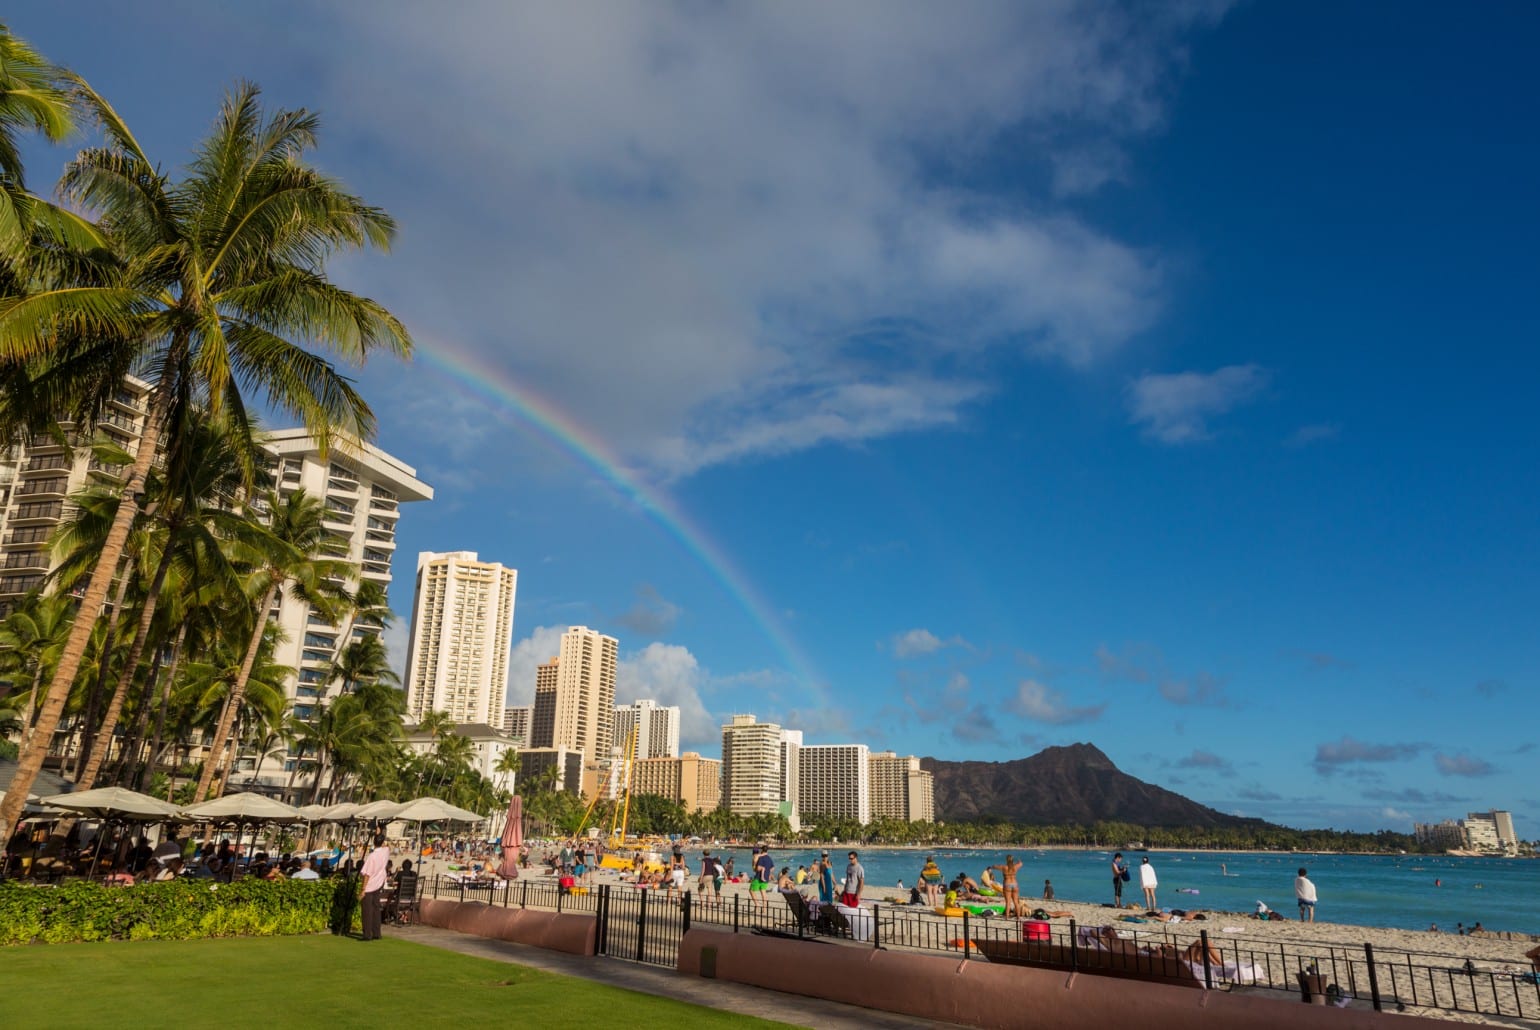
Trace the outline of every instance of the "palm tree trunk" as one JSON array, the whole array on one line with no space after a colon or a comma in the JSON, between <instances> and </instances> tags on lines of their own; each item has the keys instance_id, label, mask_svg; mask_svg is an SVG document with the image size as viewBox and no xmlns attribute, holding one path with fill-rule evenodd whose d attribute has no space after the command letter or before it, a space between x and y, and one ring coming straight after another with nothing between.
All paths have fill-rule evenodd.
<instances>
[{"instance_id":1,"label":"palm tree trunk","mask_svg":"<svg viewBox=\"0 0 1540 1030\"><path fill-rule=\"evenodd\" d=\"M243 701L245 689L256 659L268 620L268 614L282 584L274 581L264 593L262 602L257 610L255 623L237 680L232 686L210 749L210 759L205 762L193 799L194 804L203 801L209 792L215 766L229 737L232 725ZM220 790L221 795L225 786L222 782Z\"/></svg>"},{"instance_id":2,"label":"palm tree trunk","mask_svg":"<svg viewBox=\"0 0 1540 1030\"><path fill-rule=\"evenodd\" d=\"M183 646L187 631L187 623L184 621L179 628L177 636L173 645L172 660L165 684L161 691L155 730L145 767L141 772L138 790L144 790L151 777L151 771L159 756L169 705L170 694L175 682Z\"/></svg>"},{"instance_id":3,"label":"palm tree trunk","mask_svg":"<svg viewBox=\"0 0 1540 1030\"><path fill-rule=\"evenodd\" d=\"M140 610L133 641L97 734L100 746L94 747L82 773L77 778L77 789L88 789L92 787L111 747L112 739L147 640L161 591L173 560L172 542L169 537Z\"/></svg>"},{"instance_id":4,"label":"palm tree trunk","mask_svg":"<svg viewBox=\"0 0 1540 1030\"><path fill-rule=\"evenodd\" d=\"M76 756L74 780L79 784L79 772L82 766L88 764L96 748L95 742L99 734L95 729L97 711L111 666L110 659L115 640L118 619L123 610L126 593L136 568L136 562L131 557L124 566L106 624L95 682L88 698L82 725L80 753Z\"/></svg>"},{"instance_id":5,"label":"palm tree trunk","mask_svg":"<svg viewBox=\"0 0 1540 1030\"><path fill-rule=\"evenodd\" d=\"M133 722L130 726L119 753L119 760L110 776L111 782L122 785L131 762L136 763L141 760L145 734L147 729L149 712L152 707L164 660L164 646L157 646L154 650L144 689L138 699Z\"/></svg>"},{"instance_id":6,"label":"palm tree trunk","mask_svg":"<svg viewBox=\"0 0 1540 1030\"><path fill-rule=\"evenodd\" d=\"M76 615L40 710L36 732L18 757L18 765L0 808L0 828L16 826L27 796L34 783L62 714L94 625L101 612L139 507L138 496L143 490L162 432L162 428L171 400L171 383L163 378L152 391L152 400L133 464L123 488L120 503ZM173 342L168 368L177 368L188 345L185 335Z\"/></svg>"},{"instance_id":7,"label":"palm tree trunk","mask_svg":"<svg viewBox=\"0 0 1540 1030\"><path fill-rule=\"evenodd\" d=\"M322 780L325 767L325 748L319 750L315 770L315 778L312 786L311 805L319 802Z\"/></svg>"},{"instance_id":8,"label":"palm tree trunk","mask_svg":"<svg viewBox=\"0 0 1540 1030\"><path fill-rule=\"evenodd\" d=\"M24 750L33 735L34 729L33 721L37 711L37 702L42 683L44 670L40 656L34 673L23 724L23 735L22 746Z\"/></svg>"}]
</instances>

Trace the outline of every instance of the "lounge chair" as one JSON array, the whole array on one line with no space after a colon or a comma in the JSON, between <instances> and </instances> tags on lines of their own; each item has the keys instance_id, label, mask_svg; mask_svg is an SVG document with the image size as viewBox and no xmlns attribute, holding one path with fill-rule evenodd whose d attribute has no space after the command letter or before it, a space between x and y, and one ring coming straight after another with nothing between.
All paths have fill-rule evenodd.
<instances>
[{"instance_id":1,"label":"lounge chair","mask_svg":"<svg viewBox=\"0 0 1540 1030\"><path fill-rule=\"evenodd\" d=\"M420 878L416 872L406 871L398 875L395 894L386 917L397 924L407 925L417 916L421 887Z\"/></svg>"}]
</instances>

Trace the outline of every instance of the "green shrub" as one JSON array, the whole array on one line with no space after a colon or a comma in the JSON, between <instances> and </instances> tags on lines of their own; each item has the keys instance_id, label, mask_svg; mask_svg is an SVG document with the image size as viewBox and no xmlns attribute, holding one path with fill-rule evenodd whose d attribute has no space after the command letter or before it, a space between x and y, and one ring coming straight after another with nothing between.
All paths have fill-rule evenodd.
<instances>
[{"instance_id":1,"label":"green shrub","mask_svg":"<svg viewBox=\"0 0 1540 1030\"><path fill-rule=\"evenodd\" d=\"M0 945L110 940L185 939L212 937L304 934L357 925L356 918L336 919L340 911L354 917L356 881L338 879L315 881L268 881L255 879L226 884L193 878L125 887L109 887L82 881L48 887L0 884Z\"/></svg>"}]
</instances>

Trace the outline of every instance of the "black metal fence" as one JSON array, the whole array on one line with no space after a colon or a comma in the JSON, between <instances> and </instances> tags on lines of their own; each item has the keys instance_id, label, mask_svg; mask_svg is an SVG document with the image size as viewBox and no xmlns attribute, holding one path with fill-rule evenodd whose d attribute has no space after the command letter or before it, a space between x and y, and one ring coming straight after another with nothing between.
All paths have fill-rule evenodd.
<instances>
[{"instance_id":1,"label":"black metal fence","mask_svg":"<svg viewBox=\"0 0 1540 1030\"><path fill-rule=\"evenodd\" d=\"M1074 922L1038 924L1029 933L1023 920L998 916L947 917L905 906L877 904L837 923L805 918L777 891L721 896L639 889L629 883L567 888L544 878L486 883L436 876L425 886L424 896L595 915L599 953L609 957L673 967L681 939L693 924L726 931L837 939L849 946L941 952L967 960L1072 969L1092 974L1131 977L1218 989L1275 990L1347 1004L1366 1002L1379 1011L1417 1008L1500 1017L1540 1018L1540 983L1534 973L1452 956L1315 942L1283 942L1211 933L1195 924L1083 927Z\"/></svg>"}]
</instances>

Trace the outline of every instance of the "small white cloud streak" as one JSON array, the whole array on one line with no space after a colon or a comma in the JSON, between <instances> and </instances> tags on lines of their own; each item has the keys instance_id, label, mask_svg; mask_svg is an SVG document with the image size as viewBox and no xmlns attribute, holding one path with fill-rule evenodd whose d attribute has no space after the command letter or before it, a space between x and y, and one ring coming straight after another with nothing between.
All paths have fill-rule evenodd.
<instances>
[{"instance_id":1,"label":"small white cloud streak","mask_svg":"<svg viewBox=\"0 0 1540 1030\"><path fill-rule=\"evenodd\" d=\"M1127 394L1130 422L1139 426L1146 437L1167 445L1189 444L1211 439L1210 420L1226 413L1254 398L1269 383L1269 373L1256 364L1230 366L1208 373L1145 374L1129 384Z\"/></svg>"}]
</instances>

